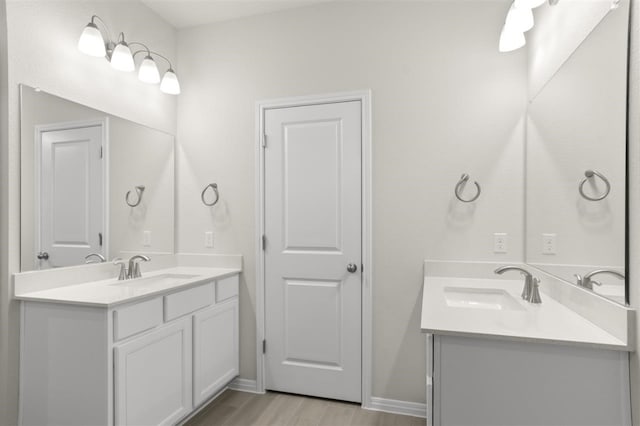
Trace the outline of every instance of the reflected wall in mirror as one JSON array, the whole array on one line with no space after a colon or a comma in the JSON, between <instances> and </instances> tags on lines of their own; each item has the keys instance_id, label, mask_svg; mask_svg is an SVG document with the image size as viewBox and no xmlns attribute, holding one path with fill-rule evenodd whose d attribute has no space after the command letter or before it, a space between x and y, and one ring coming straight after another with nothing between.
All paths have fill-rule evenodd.
<instances>
[{"instance_id":1,"label":"reflected wall in mirror","mask_svg":"<svg viewBox=\"0 0 640 426\"><path fill-rule=\"evenodd\" d=\"M88 253L98 253L108 260L133 253L170 254L174 249L174 136L76 103L21 84L21 271L83 264ZM130 207L125 198L128 191L130 204L141 201L136 207ZM144 191L136 190L137 186L144 186ZM92 261L98 260L99 256L92 256Z\"/></svg>"},{"instance_id":2,"label":"reflected wall in mirror","mask_svg":"<svg viewBox=\"0 0 640 426\"><path fill-rule=\"evenodd\" d=\"M626 281L612 274L598 273L590 280L588 274L603 268L625 274L626 118L628 2L623 2L620 8L610 11L530 103L528 109L526 163L526 262L570 282L592 288L596 292L620 303L626 303ZM601 176L593 175L588 171L597 171Z\"/></svg>"}]
</instances>

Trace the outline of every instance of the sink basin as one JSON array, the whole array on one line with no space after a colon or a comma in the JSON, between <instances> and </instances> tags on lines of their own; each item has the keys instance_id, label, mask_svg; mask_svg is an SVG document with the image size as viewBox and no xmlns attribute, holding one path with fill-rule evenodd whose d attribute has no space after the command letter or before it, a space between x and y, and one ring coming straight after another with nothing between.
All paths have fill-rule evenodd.
<instances>
[{"instance_id":1,"label":"sink basin","mask_svg":"<svg viewBox=\"0 0 640 426\"><path fill-rule=\"evenodd\" d=\"M127 287L169 287L187 280L198 277L198 275L186 274L161 274L154 276L146 277L128 280L118 281L112 285Z\"/></svg>"},{"instance_id":2,"label":"sink basin","mask_svg":"<svg viewBox=\"0 0 640 426\"><path fill-rule=\"evenodd\" d=\"M504 290L500 289L485 288L445 287L444 291L447 305L451 307L492 310L525 310L516 299Z\"/></svg>"}]
</instances>

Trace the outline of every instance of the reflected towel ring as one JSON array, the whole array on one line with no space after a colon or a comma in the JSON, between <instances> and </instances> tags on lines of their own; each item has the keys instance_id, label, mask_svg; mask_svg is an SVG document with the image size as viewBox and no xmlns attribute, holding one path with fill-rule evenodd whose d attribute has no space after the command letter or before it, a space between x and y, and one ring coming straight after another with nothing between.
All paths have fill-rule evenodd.
<instances>
[{"instance_id":1,"label":"reflected towel ring","mask_svg":"<svg viewBox=\"0 0 640 426\"><path fill-rule=\"evenodd\" d=\"M610 192L611 186L609 180L603 175L597 171L588 169L584 173L585 177L579 185L579 192L582 197L590 201L598 201L602 200L607 197ZM603 194L599 196L595 197L591 197L585 194L583 187L588 180L594 176L594 175L600 178L605 184L606 188Z\"/></svg>"},{"instance_id":2,"label":"reflected towel ring","mask_svg":"<svg viewBox=\"0 0 640 426\"><path fill-rule=\"evenodd\" d=\"M476 185L477 193L472 198L467 200L462 198L460 194L465 185L469 179L469 175L464 172L455 187L454 193L457 199L463 202L467 203L472 202L478 199L481 193L481 189L479 184L474 180L475 187Z\"/></svg>"},{"instance_id":3,"label":"reflected towel ring","mask_svg":"<svg viewBox=\"0 0 640 426\"><path fill-rule=\"evenodd\" d=\"M141 202L143 197L144 189L145 191L145 186L141 185L135 187L138 199L137 201L133 203L129 201L129 198L131 191L127 191L125 198L126 203L131 207L135 207L139 205Z\"/></svg>"},{"instance_id":4,"label":"reflected towel ring","mask_svg":"<svg viewBox=\"0 0 640 426\"><path fill-rule=\"evenodd\" d=\"M205 187L202 192L201 195L202 202L207 206L213 206L218 202L219 198L219 194L218 187L216 183L211 183ZM207 203L205 200L205 194L208 188L212 188L212 189L215 194L215 200L211 203Z\"/></svg>"}]
</instances>

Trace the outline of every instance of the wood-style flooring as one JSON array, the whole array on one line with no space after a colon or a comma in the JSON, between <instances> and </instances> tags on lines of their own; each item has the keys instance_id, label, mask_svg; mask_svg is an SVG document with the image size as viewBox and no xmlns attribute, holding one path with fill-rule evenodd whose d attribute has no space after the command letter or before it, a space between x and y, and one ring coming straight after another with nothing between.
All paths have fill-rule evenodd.
<instances>
[{"instance_id":1,"label":"wood-style flooring","mask_svg":"<svg viewBox=\"0 0 640 426\"><path fill-rule=\"evenodd\" d=\"M359 404L272 392L264 394L256 394L227 390L192 418L183 426L327 426L426 426L426 419L367 410L362 409Z\"/></svg>"}]
</instances>

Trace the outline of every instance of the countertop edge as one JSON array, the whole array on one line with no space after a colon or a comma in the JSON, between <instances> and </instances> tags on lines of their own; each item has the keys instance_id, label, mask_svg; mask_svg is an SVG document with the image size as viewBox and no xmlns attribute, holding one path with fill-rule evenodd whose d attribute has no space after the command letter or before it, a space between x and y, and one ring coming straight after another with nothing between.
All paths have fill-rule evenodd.
<instances>
[{"instance_id":1,"label":"countertop edge","mask_svg":"<svg viewBox=\"0 0 640 426\"><path fill-rule=\"evenodd\" d=\"M214 274L204 276L196 280L179 284L174 287L156 290L142 295L134 296L108 303L103 303L92 301L70 300L72 299L36 296L32 294L40 292L31 292L13 296L13 300L23 301L58 304L104 308L110 308L121 305L152 298L162 294L168 294L197 286L203 284L208 281L225 278L231 276L241 273L243 269L233 268L210 268L213 269L224 269L225 272Z\"/></svg>"},{"instance_id":2,"label":"countertop edge","mask_svg":"<svg viewBox=\"0 0 640 426\"><path fill-rule=\"evenodd\" d=\"M421 327L421 332L437 335L442 335L462 337L479 337L505 341L525 343L534 343L559 345L597 349L608 349L623 352L634 352L634 349L620 341L620 344L615 344L581 341L574 341L563 339L559 340L534 337L525 337L514 335L507 335L488 333L439 329L425 328Z\"/></svg>"}]
</instances>

